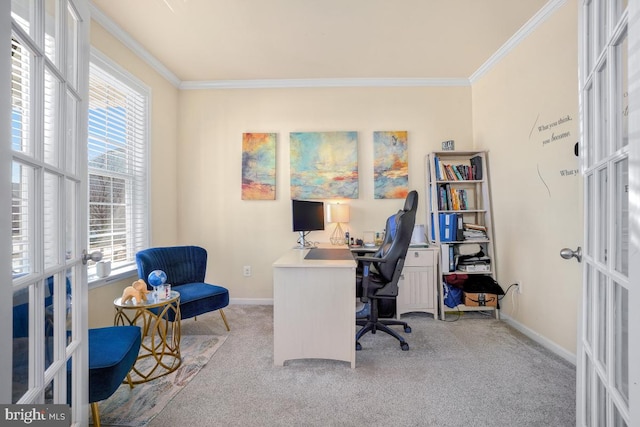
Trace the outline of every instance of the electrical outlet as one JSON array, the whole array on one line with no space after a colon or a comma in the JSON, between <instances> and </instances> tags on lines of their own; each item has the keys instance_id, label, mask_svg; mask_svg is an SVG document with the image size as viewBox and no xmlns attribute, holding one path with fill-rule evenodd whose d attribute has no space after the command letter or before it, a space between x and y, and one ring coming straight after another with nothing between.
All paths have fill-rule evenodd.
<instances>
[{"instance_id":1,"label":"electrical outlet","mask_svg":"<svg viewBox=\"0 0 640 427\"><path fill-rule=\"evenodd\" d=\"M523 285L521 281L516 281L515 284L517 285L516 292L519 294L523 294Z\"/></svg>"},{"instance_id":2,"label":"electrical outlet","mask_svg":"<svg viewBox=\"0 0 640 427\"><path fill-rule=\"evenodd\" d=\"M243 267L243 275L246 277L250 277L252 273L251 270L251 266L247 265L246 265L244 266Z\"/></svg>"}]
</instances>

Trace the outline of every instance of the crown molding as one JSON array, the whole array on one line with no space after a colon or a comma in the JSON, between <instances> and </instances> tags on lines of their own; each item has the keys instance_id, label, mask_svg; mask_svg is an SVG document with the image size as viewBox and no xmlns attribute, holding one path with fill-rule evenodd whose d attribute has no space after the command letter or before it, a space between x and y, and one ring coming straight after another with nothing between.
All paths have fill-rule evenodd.
<instances>
[{"instance_id":1,"label":"crown molding","mask_svg":"<svg viewBox=\"0 0 640 427\"><path fill-rule=\"evenodd\" d=\"M182 81L164 65L126 32L108 17L94 4L90 2L91 17L173 85L181 90L222 89L263 89L286 88L375 87L451 87L470 86L483 76L518 45L540 25L544 22L559 8L565 4L567 0L550 0L546 5L537 13L468 78L346 78L324 79L272 79L238 80Z\"/></svg>"},{"instance_id":2,"label":"crown molding","mask_svg":"<svg viewBox=\"0 0 640 427\"><path fill-rule=\"evenodd\" d=\"M201 81L184 81L180 84L179 89L184 90L217 89L262 89L285 88L315 88L348 87L420 87L443 86L470 86L470 81L466 78L345 78L337 79L271 79L249 80L223 80Z\"/></svg>"},{"instance_id":3,"label":"crown molding","mask_svg":"<svg viewBox=\"0 0 640 427\"><path fill-rule=\"evenodd\" d=\"M493 67L517 46L527 37L534 32L536 28L544 22L559 8L566 3L566 0L551 0L528 21L483 64L470 76L469 80L472 85L474 83L483 76Z\"/></svg>"},{"instance_id":4,"label":"crown molding","mask_svg":"<svg viewBox=\"0 0 640 427\"><path fill-rule=\"evenodd\" d=\"M181 83L180 79L125 31L106 15L92 2L90 2L90 13L91 17L108 31L112 35L120 41L174 86L178 88Z\"/></svg>"}]
</instances>

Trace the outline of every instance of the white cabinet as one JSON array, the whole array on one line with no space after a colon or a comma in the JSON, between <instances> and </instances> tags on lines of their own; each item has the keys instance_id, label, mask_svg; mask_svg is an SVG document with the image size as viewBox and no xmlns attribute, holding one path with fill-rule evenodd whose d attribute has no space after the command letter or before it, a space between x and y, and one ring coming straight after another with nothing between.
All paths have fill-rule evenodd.
<instances>
[{"instance_id":1,"label":"white cabinet","mask_svg":"<svg viewBox=\"0 0 640 427\"><path fill-rule=\"evenodd\" d=\"M438 259L438 250L436 247L422 248L410 248L407 253L403 270L402 275L398 283L399 288L396 303L396 315L399 320L402 314L410 312L423 312L433 314L437 319L438 307L437 293Z\"/></svg>"}]
</instances>

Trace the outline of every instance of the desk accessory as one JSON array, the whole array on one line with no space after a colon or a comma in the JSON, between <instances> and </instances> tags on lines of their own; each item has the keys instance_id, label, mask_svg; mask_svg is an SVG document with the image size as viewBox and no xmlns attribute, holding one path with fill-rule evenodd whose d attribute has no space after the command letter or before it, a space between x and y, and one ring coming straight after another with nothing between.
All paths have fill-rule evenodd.
<instances>
[{"instance_id":1,"label":"desk accessory","mask_svg":"<svg viewBox=\"0 0 640 427\"><path fill-rule=\"evenodd\" d=\"M152 286L154 290L154 298L157 299L158 295L157 288L165 284L167 280L167 274L162 270L153 270L148 276L147 280L150 286Z\"/></svg>"},{"instance_id":2,"label":"desk accessory","mask_svg":"<svg viewBox=\"0 0 640 427\"><path fill-rule=\"evenodd\" d=\"M123 291L122 298L121 300L123 304L135 298L135 303L138 304L147 301L147 296L148 292L146 283L140 279L134 282L133 282L131 286L126 287Z\"/></svg>"},{"instance_id":3,"label":"desk accessory","mask_svg":"<svg viewBox=\"0 0 640 427\"><path fill-rule=\"evenodd\" d=\"M330 240L333 245L343 245L345 241L345 234L341 226L341 223L348 223L350 219L349 205L337 203L335 204L329 204L327 212L327 222L332 223L336 223L336 226L330 237Z\"/></svg>"}]
</instances>

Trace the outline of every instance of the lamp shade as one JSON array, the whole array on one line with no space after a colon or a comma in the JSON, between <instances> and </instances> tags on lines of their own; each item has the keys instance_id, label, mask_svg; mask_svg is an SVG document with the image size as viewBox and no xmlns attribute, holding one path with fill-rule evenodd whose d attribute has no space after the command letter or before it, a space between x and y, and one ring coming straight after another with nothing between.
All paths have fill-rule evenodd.
<instances>
[{"instance_id":1,"label":"lamp shade","mask_svg":"<svg viewBox=\"0 0 640 427\"><path fill-rule=\"evenodd\" d=\"M327 221L330 223L348 223L350 219L350 214L349 205L343 204L328 204Z\"/></svg>"}]
</instances>

